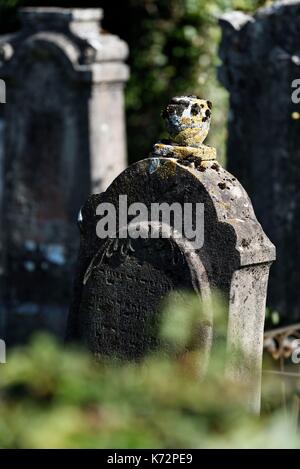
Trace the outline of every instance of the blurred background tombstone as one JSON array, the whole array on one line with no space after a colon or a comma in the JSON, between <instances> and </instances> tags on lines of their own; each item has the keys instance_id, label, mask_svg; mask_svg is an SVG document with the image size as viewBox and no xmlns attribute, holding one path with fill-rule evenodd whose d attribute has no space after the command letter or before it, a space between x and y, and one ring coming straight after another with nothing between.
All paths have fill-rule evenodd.
<instances>
[{"instance_id":1,"label":"blurred background tombstone","mask_svg":"<svg viewBox=\"0 0 300 469\"><path fill-rule=\"evenodd\" d=\"M294 80L300 78L299 34L300 26L300 1L278 1L268 7L259 9L253 17L240 12L226 13L220 20L223 34L220 50L220 56L223 62L220 71L220 79L230 93L229 131L227 151L228 167L242 182L250 196L257 215L263 224L265 231L277 248L277 261L271 269L268 305L274 310L278 311L282 323L300 322L300 237L296 235L300 227L300 103L292 99L292 93L297 99L297 90L292 86Z\"/></svg>"},{"instance_id":2,"label":"blurred background tombstone","mask_svg":"<svg viewBox=\"0 0 300 469\"><path fill-rule=\"evenodd\" d=\"M193 96L174 97L163 113L170 135L171 141L156 144L151 157L132 165L116 178L105 192L90 197L82 210L81 231L81 245L68 327L68 340L81 339L96 356L107 355L130 359L138 359L161 346L159 333L161 301L172 291L192 291L204 301L202 312L199 304L198 345L203 351L203 361L199 366L199 371L206 368L213 342L213 320L212 291L219 290L224 294L228 325L227 340L228 348L232 353L227 365L229 376L248 387L246 406L255 411L259 411L264 321L269 268L275 257L275 248L266 236L256 218L247 194L238 181L217 163L215 149L203 144L209 129L212 103ZM116 232L103 239L97 236L97 224L106 220L107 214L98 212L102 204L116 209ZM155 219L151 218L153 203L181 209L182 217L178 223L174 214L166 222L162 214ZM128 210L132 203L141 214L136 222ZM196 204L203 204L204 218L198 219ZM130 234L133 223L141 235L134 239ZM192 214L188 225L184 214L189 204ZM203 230L203 244L191 238ZM126 195L126 205L119 201Z\"/></svg>"},{"instance_id":3,"label":"blurred background tombstone","mask_svg":"<svg viewBox=\"0 0 300 469\"><path fill-rule=\"evenodd\" d=\"M4 143L0 150L4 163L1 185L2 189L1 215L2 273L2 308L5 312L7 325L6 339L9 343L22 341L36 328L46 327L59 335L63 335L71 280L71 274L77 248L76 223L79 208L90 193L102 191L126 165L125 125L123 111L123 87L128 77L128 69L124 62L127 56L127 45L117 37L101 31L102 9L68 9L39 7L21 9L22 28L18 33L2 37L0 43L1 56L0 75L6 81L7 97L1 126L4 130Z\"/></svg>"},{"instance_id":4,"label":"blurred background tombstone","mask_svg":"<svg viewBox=\"0 0 300 469\"><path fill-rule=\"evenodd\" d=\"M4 261L3 256L4 252L3 248L4 220L0 217L0 337L4 337L5 331L5 318L3 301L4 285L3 278L4 280ZM3 201L4 181L4 147L3 149L4 143L4 120L0 113L0 211L2 206Z\"/></svg>"}]
</instances>

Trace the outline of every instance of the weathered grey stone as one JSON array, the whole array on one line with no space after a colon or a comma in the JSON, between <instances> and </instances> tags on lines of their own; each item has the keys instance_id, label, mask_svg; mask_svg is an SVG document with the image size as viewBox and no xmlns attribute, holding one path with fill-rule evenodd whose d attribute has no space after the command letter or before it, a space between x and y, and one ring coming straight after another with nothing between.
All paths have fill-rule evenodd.
<instances>
[{"instance_id":1,"label":"weathered grey stone","mask_svg":"<svg viewBox=\"0 0 300 469\"><path fill-rule=\"evenodd\" d=\"M283 322L295 322L300 320L300 276L299 272L300 252L299 226L300 204L299 184L300 178L300 135L299 104L292 102L292 81L300 76L299 36L300 20L300 1L276 1L272 6L258 10L254 17L236 12L226 14L220 21L223 35L220 50L220 56L223 62L220 72L220 79L230 93L229 133L228 144L228 168L239 178L251 197L255 211L267 234L277 247L278 260L271 270L268 305L279 312Z\"/></svg>"},{"instance_id":2,"label":"weathered grey stone","mask_svg":"<svg viewBox=\"0 0 300 469\"><path fill-rule=\"evenodd\" d=\"M3 226L1 222L1 216L0 219L0 338L5 336L5 317L3 303L4 284L3 280L4 276L4 264L3 233ZM5 125L2 112L0 112L0 212L3 205L4 179L4 133ZM3 104L1 110L3 111Z\"/></svg>"},{"instance_id":3,"label":"weathered grey stone","mask_svg":"<svg viewBox=\"0 0 300 469\"><path fill-rule=\"evenodd\" d=\"M204 351L204 369L209 356L213 335L213 313L210 300L212 292L217 289L222 291L228 303L228 348L234 352L232 361L228 365L228 372L233 378L248 384L249 389L248 404L253 410L259 410L260 394L260 383L266 292L270 264L275 258L275 249L264 233L256 218L250 201L245 191L236 179L216 162L214 152L202 143L193 146L188 132L179 145L175 144L177 137L174 126L170 142L156 144L151 157L134 164L121 173L104 193L90 197L81 211L81 243L72 305L69 318L68 339L80 338L97 355L115 355L127 358L138 358L159 346L157 331L159 326L159 303L170 291L184 289L196 292L207 303L206 314L201 318L199 339ZM170 220L170 235L168 239L139 238L133 239L127 235L124 239L120 238L120 230L116 238L99 239L96 233L97 224L101 218L96 212L100 203L109 203L116 207L118 220L124 216L118 208L120 195L126 195L128 204L143 203L150 210L153 203L178 203L182 208L185 203L204 203L204 245L198 249L184 236L176 238L174 220ZM163 115L167 120L169 128L176 120L178 132L182 131L181 120L193 130L195 123L190 104L198 99L194 97L174 98L171 114L169 105ZM137 223L146 231L154 222L155 230L169 228L161 222L144 218ZM194 209L193 214L193 228L197 227ZM187 101L187 106L180 106L179 100ZM199 147L203 151L199 157Z\"/></svg>"},{"instance_id":4,"label":"weathered grey stone","mask_svg":"<svg viewBox=\"0 0 300 469\"><path fill-rule=\"evenodd\" d=\"M90 193L103 191L119 172L126 167L123 94L123 86L128 77L128 69L124 62L127 56L127 45L117 37L102 31L99 21L102 17L102 10L98 9L25 8L21 10L22 29L18 33L0 38L0 76L5 79L7 87L7 102L4 108L5 135L4 150L5 163L4 176L5 195L2 206L1 218L5 228L4 238L6 287L4 294L5 308L8 312L8 319L19 322L19 313L36 314L36 324L45 316L41 323L47 328L51 322L52 327L62 332L62 313L67 310L70 278L77 248L77 237L73 227L80 207ZM15 322L8 325L8 332L14 340L17 333ZM20 327L25 330L24 315Z\"/></svg>"}]
</instances>

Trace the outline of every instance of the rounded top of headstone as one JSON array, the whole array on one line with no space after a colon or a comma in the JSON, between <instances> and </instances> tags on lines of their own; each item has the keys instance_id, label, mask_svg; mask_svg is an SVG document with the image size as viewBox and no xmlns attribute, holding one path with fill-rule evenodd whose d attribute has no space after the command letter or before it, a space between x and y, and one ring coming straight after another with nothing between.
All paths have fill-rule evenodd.
<instances>
[{"instance_id":1,"label":"rounded top of headstone","mask_svg":"<svg viewBox=\"0 0 300 469\"><path fill-rule=\"evenodd\" d=\"M103 10L100 8L86 8L84 9L76 8L46 7L25 7L20 9L19 13L23 24L27 24L31 25L40 23L41 21L46 24L51 23L56 21L68 23L73 22L99 22L103 17Z\"/></svg>"},{"instance_id":2,"label":"rounded top of headstone","mask_svg":"<svg viewBox=\"0 0 300 469\"><path fill-rule=\"evenodd\" d=\"M163 111L161 116L165 119L166 125L172 141L178 145L194 147L200 147L208 134L210 125L212 104L211 102L200 98L194 95L182 96L174 97Z\"/></svg>"}]
</instances>

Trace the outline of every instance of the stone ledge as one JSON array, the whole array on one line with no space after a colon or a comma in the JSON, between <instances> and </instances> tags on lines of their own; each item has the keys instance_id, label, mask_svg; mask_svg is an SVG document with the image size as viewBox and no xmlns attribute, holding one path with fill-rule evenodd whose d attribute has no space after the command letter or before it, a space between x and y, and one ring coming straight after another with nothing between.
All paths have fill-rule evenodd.
<instances>
[{"instance_id":1,"label":"stone ledge","mask_svg":"<svg viewBox=\"0 0 300 469\"><path fill-rule=\"evenodd\" d=\"M85 9L73 8L47 7L26 7L20 9L20 16L24 23L37 23L43 20L63 19L67 22L76 21L88 22L93 21L100 21L103 17L103 10L100 8L91 8Z\"/></svg>"}]
</instances>

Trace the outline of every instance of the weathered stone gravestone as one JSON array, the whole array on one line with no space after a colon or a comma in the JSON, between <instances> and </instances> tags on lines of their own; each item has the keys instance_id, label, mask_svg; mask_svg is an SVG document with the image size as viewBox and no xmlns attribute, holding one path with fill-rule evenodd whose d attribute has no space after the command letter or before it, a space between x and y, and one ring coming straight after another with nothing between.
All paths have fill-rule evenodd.
<instances>
[{"instance_id":1,"label":"weathered stone gravestone","mask_svg":"<svg viewBox=\"0 0 300 469\"><path fill-rule=\"evenodd\" d=\"M69 320L68 338L81 338L96 355L115 355L131 359L138 358L158 346L159 306L162 299L171 291L184 289L196 292L207 304L206 315L202 318L199 339L208 357L212 345L213 333L213 313L210 302L211 294L215 288L223 291L228 302L228 346L235 351L241 349L246 358L237 357L227 366L232 376L249 384L249 406L258 410L267 282L270 264L275 258L275 249L264 233L254 214L250 200L238 181L217 163L215 149L202 144L208 132L211 112L211 103L194 97L179 97L173 99L163 114L170 132L171 142L155 144L151 157L130 166L101 194L90 197L81 213L81 243L74 294ZM108 238L99 239L100 228L109 223L108 212L115 206L117 220ZM153 216L158 204L161 211L168 206L175 215L168 219ZM191 216L178 217L179 209L192 208ZM128 207L128 222L124 216L124 199ZM200 217L197 204L204 208L204 219ZM139 218L129 218L137 211Z\"/></svg>"},{"instance_id":2,"label":"weathered stone gravestone","mask_svg":"<svg viewBox=\"0 0 300 469\"><path fill-rule=\"evenodd\" d=\"M96 9L27 8L21 10L22 29L18 33L1 38L0 45L1 56L0 75L6 82L7 100L4 117L4 195L2 203L1 221L5 229L3 236L5 286L4 303L7 314L9 339L18 340L17 323L23 336L26 324L25 316L36 315L32 323L39 325L46 321L46 326L64 334L63 329L69 296L69 286L75 253L78 249L74 221L78 213L78 208L90 193L102 191L126 165L123 105L123 86L128 77L128 70L124 62L127 55L127 45L117 37L101 31L102 10Z\"/></svg>"},{"instance_id":3,"label":"weathered stone gravestone","mask_svg":"<svg viewBox=\"0 0 300 469\"><path fill-rule=\"evenodd\" d=\"M233 12L225 15L220 22L223 34L220 50L220 56L223 62L220 72L220 79L230 93L229 133L228 144L228 168L240 179L250 196L256 213L266 232L277 248L277 261L271 271L268 304L280 313L281 319L285 322L300 322L300 275L299 271L300 253L299 223L300 217L300 195L299 191L300 171L300 109L299 100L300 70L299 39L300 17L300 1L277 1L270 7L259 9L253 17L239 12Z\"/></svg>"}]
</instances>

